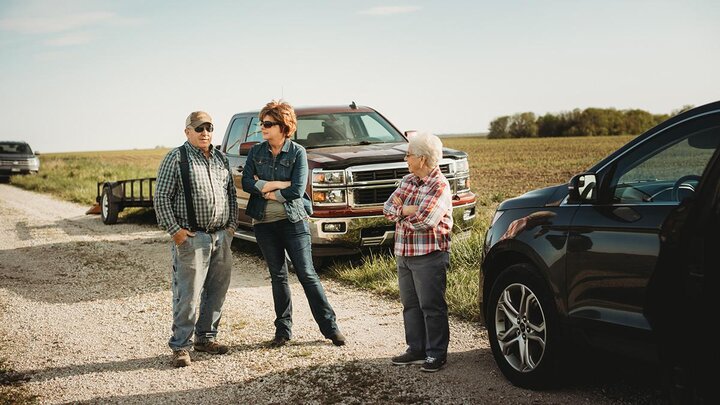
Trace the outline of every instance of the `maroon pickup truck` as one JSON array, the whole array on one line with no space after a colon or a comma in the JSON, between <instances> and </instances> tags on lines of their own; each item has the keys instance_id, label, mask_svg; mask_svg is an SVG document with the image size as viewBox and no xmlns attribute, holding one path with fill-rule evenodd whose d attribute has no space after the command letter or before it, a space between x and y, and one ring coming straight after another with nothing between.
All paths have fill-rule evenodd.
<instances>
[{"instance_id":1,"label":"maroon pickup truck","mask_svg":"<svg viewBox=\"0 0 720 405\"><path fill-rule=\"evenodd\" d=\"M409 173L404 157L408 146L407 136L412 136L413 131L402 133L373 108L351 105L296 108L297 130L291 139L306 148L310 175L306 193L311 197L314 213L309 219L314 260L319 261L324 257L355 254L373 247L393 246L394 224L383 217L382 207L403 176ZM251 218L244 213L250 195L242 191L241 176L250 147L263 139L258 123L258 110L233 115L220 148L228 155L238 195L239 225L235 237L255 242ZM445 148L439 165L452 187L455 237L467 232L475 216L476 197L469 189L469 167L466 152Z\"/></svg>"}]
</instances>

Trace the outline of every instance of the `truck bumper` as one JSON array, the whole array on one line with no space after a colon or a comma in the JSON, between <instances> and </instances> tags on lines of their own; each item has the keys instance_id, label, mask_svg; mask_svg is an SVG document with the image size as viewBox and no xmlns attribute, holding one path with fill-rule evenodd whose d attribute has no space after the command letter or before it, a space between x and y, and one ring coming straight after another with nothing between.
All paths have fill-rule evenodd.
<instances>
[{"instance_id":1,"label":"truck bumper","mask_svg":"<svg viewBox=\"0 0 720 405\"><path fill-rule=\"evenodd\" d=\"M373 248L392 247L394 242L395 224L380 215L375 216L324 218L309 217L309 224L312 241L313 256L330 256L355 254ZM467 236L471 225L475 218L475 202L453 207L453 219L456 230L461 229L452 236L454 240L460 239Z\"/></svg>"}]
</instances>

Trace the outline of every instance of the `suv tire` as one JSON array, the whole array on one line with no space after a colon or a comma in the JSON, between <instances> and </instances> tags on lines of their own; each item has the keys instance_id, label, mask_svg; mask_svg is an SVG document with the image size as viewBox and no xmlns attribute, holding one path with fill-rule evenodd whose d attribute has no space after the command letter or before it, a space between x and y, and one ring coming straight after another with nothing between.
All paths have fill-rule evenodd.
<instances>
[{"instance_id":1,"label":"suv tire","mask_svg":"<svg viewBox=\"0 0 720 405\"><path fill-rule=\"evenodd\" d=\"M557 312L548 287L535 268L531 264L522 263L511 265L500 273L493 285L490 295L487 326L492 352L497 364L507 379L517 386L534 389L548 388L556 381L560 362L559 325Z\"/></svg>"}]
</instances>

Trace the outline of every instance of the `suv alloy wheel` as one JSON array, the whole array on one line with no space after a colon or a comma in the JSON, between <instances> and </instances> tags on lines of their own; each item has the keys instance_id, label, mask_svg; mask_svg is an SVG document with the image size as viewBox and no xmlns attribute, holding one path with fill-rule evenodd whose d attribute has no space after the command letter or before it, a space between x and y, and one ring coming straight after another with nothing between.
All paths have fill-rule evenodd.
<instances>
[{"instance_id":1,"label":"suv alloy wheel","mask_svg":"<svg viewBox=\"0 0 720 405\"><path fill-rule=\"evenodd\" d=\"M551 384L558 370L559 355L557 314L548 289L532 265L523 263L510 266L501 273L493 286L490 296L487 325L493 356L506 378L516 385L527 388L544 388Z\"/></svg>"}]
</instances>

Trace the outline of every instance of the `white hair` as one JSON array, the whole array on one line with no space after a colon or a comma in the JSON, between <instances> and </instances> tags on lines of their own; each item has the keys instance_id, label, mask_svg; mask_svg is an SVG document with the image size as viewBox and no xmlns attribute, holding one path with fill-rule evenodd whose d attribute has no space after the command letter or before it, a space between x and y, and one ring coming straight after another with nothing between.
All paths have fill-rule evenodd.
<instances>
[{"instance_id":1,"label":"white hair","mask_svg":"<svg viewBox=\"0 0 720 405\"><path fill-rule=\"evenodd\" d=\"M443 146L441 140L437 136L430 133L421 132L414 136L410 137L408 150L411 151L415 155L425 157L425 163L429 168L433 168L437 167L439 162L442 158L442 150Z\"/></svg>"}]
</instances>

